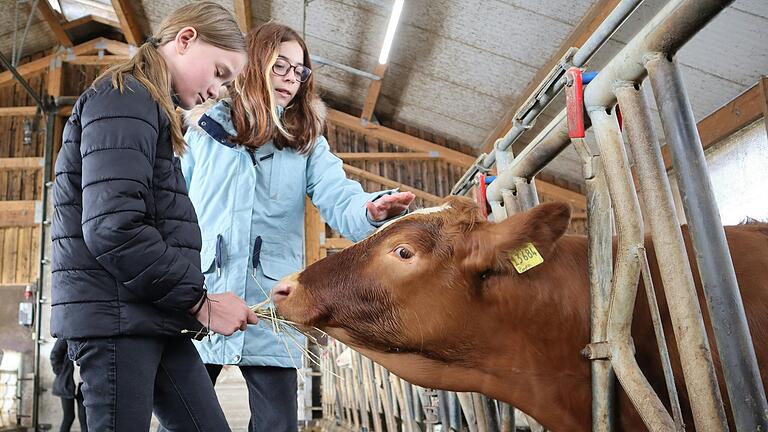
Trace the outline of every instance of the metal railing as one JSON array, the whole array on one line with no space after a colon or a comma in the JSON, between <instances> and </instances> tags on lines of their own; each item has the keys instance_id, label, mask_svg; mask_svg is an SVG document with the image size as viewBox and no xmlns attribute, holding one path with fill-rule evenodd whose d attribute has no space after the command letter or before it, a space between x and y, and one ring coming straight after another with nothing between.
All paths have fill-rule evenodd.
<instances>
[{"instance_id":1,"label":"metal railing","mask_svg":"<svg viewBox=\"0 0 768 432\"><path fill-rule=\"evenodd\" d=\"M617 97L624 115L624 123L637 168L637 179L648 208L648 216L681 361L685 383L697 430L728 430L728 426L702 316L658 144L651 126L648 107L639 90L646 73L650 75L683 201L714 332L737 430L768 430L768 409L743 307L691 108L673 56L687 41L732 2L727 0L673 0L660 10L600 72L584 91L584 100L597 141L598 155L576 146L585 164L590 232L590 276L594 302L601 311L593 311L592 354L603 348L604 354L590 356L599 366L593 365L593 379L610 380L607 359L649 430L673 430L683 428L679 406L673 403L673 420L633 360L630 331L638 281L642 273L649 280L643 239L642 218L622 136L615 113ZM560 113L514 160L509 153L495 181L487 188L487 198L497 220L516 210L530 206L531 179L571 143L565 112ZM493 154L480 157L452 191L461 195L471 188L476 174L490 168L498 155L521 135L528 123L523 121L537 110L529 110L525 117L518 115L510 133L497 142ZM610 431L611 396L593 381L593 429ZM612 208L618 233L615 275L608 266L599 267L599 262L610 262L611 227L605 216L608 207ZM552 100L550 94L566 83L544 82L536 102ZM612 279L610 320L605 315L607 283ZM670 372L666 374L672 400L676 392ZM660 342L662 358L668 358L663 338ZM650 299L652 311L658 306Z\"/></svg>"}]
</instances>

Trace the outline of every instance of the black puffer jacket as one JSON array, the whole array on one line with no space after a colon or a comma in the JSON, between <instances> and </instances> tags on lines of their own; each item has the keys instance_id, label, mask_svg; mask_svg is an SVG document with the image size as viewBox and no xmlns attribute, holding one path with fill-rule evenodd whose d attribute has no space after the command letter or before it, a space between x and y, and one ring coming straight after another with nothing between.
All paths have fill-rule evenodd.
<instances>
[{"instance_id":1,"label":"black puffer jacket","mask_svg":"<svg viewBox=\"0 0 768 432\"><path fill-rule=\"evenodd\" d=\"M180 336L182 329L197 330L201 325L186 312L201 299L204 278L200 270L201 235L178 160L173 154L168 119L143 85L131 76L126 76L126 88L123 93L113 88L109 80L102 80L80 97L64 130L62 147L56 163L53 194L54 212L52 227L52 312L51 331L54 336L65 339L125 335L157 335Z\"/></svg>"}]
</instances>

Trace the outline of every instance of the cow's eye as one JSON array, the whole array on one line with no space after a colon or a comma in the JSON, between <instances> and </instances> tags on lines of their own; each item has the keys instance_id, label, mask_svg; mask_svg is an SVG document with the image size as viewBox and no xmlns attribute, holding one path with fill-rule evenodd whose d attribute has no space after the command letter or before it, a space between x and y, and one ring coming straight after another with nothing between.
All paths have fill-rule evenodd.
<instances>
[{"instance_id":1,"label":"cow's eye","mask_svg":"<svg viewBox=\"0 0 768 432\"><path fill-rule=\"evenodd\" d=\"M413 257L413 252L406 248L402 246L396 248L394 252L398 257L402 259L407 260Z\"/></svg>"}]
</instances>

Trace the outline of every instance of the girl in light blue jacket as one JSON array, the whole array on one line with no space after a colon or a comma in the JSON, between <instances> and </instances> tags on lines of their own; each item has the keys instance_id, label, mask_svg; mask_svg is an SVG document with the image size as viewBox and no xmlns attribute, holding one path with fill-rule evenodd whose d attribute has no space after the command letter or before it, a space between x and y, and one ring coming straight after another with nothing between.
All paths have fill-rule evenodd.
<instances>
[{"instance_id":1,"label":"girl in light blue jacket","mask_svg":"<svg viewBox=\"0 0 768 432\"><path fill-rule=\"evenodd\" d=\"M251 305L264 301L276 281L304 267L304 228L305 196L309 196L331 226L353 241L361 240L388 219L404 213L415 196L409 192L386 191L372 194L364 192L359 183L346 178L341 161L331 153L327 141L321 134L323 126L322 107L315 94L310 58L303 40L293 29L276 23L268 23L248 33L247 40L250 61L236 82L232 99L221 100L204 112L187 116L189 128L185 138L190 148L182 159L182 168L198 217L203 239L201 262L208 293L233 292ZM215 335L195 344L214 383L223 365L238 365L248 385L251 416L249 431L297 431L296 367L301 367L301 351L296 347L288 346L273 333L270 324L261 322L231 336Z\"/></svg>"}]
</instances>

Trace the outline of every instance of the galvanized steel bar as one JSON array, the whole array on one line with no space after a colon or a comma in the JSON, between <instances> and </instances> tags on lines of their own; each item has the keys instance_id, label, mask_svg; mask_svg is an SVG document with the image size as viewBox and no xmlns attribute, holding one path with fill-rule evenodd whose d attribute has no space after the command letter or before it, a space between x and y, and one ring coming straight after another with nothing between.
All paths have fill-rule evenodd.
<instances>
[{"instance_id":1,"label":"galvanized steel bar","mask_svg":"<svg viewBox=\"0 0 768 432\"><path fill-rule=\"evenodd\" d=\"M646 63L662 121L691 234L691 238L707 303L737 430L741 431L768 430L768 406L742 301L722 223L713 192L706 161L694 117L680 73L675 62L665 55L655 55Z\"/></svg>"},{"instance_id":2,"label":"galvanized steel bar","mask_svg":"<svg viewBox=\"0 0 768 432\"><path fill-rule=\"evenodd\" d=\"M615 81L639 82L645 75L646 71L643 65L643 56L649 53L658 52L674 53L733 0L673 0L668 3L600 72L598 76L586 87L584 92L585 106L590 107L611 107L617 102L611 88ZM500 190L514 187L514 177L531 178L558 155L570 142L567 133L567 126L563 112L518 155L513 165L516 171L511 175L499 175L488 191L496 201L501 199ZM455 194L465 193L468 188L458 183L451 192ZM488 162L489 156L480 165L486 169L494 164ZM547 140L547 145L540 146L541 140Z\"/></svg>"},{"instance_id":3,"label":"galvanized steel bar","mask_svg":"<svg viewBox=\"0 0 768 432\"><path fill-rule=\"evenodd\" d=\"M570 144L570 139L568 135L568 130L566 112L562 111L534 140L513 160L508 168L498 173L496 180L487 187L486 195L489 201L502 201L501 190L506 189L514 190L515 184L518 178L532 179L541 169Z\"/></svg>"},{"instance_id":4,"label":"galvanized steel bar","mask_svg":"<svg viewBox=\"0 0 768 432\"><path fill-rule=\"evenodd\" d=\"M640 82L646 73L643 60L648 54L659 52L672 55L728 5L734 0L673 0L660 10L605 67L601 69L599 75L585 88L584 95L585 104L588 109L595 107L612 107L617 101L612 89L615 82Z\"/></svg>"},{"instance_id":5,"label":"galvanized steel bar","mask_svg":"<svg viewBox=\"0 0 768 432\"><path fill-rule=\"evenodd\" d=\"M527 130L531 128L537 118L564 87L564 83L561 79L570 66L582 67L609 38L642 2L644 0L622 0L613 10L577 51L573 54L571 59L566 58L551 71L517 113L512 127L503 137L496 141L493 151L482 159L477 166L470 169L467 176L463 177L454 187L451 194L458 195L466 193L475 174L481 170L488 170L494 165L499 150L506 150Z\"/></svg>"},{"instance_id":6,"label":"galvanized steel bar","mask_svg":"<svg viewBox=\"0 0 768 432\"><path fill-rule=\"evenodd\" d=\"M642 216L629 169L629 164L616 117L604 109L594 109L589 112L603 164L617 228L617 246L611 292L612 296L607 332L611 362L619 381L649 430L673 431L675 427L673 420L641 371L634 356L634 349L631 336L631 326L640 272L638 255L643 244Z\"/></svg>"},{"instance_id":7,"label":"galvanized steel bar","mask_svg":"<svg viewBox=\"0 0 768 432\"><path fill-rule=\"evenodd\" d=\"M311 55L311 60L317 64L330 66L349 73L355 75L368 79L372 81L378 81L382 78L374 74L351 67L316 55Z\"/></svg>"},{"instance_id":8,"label":"galvanized steel bar","mask_svg":"<svg viewBox=\"0 0 768 432\"><path fill-rule=\"evenodd\" d=\"M616 93L625 122L624 126L635 164L635 170L653 239L659 269L679 352L682 369L696 424L699 430L711 430L721 426L722 412L722 402L712 360L711 349L707 338L692 274L669 183L657 138L652 124L650 109L642 91L631 82L616 87ZM705 417L713 420L704 422Z\"/></svg>"},{"instance_id":9,"label":"galvanized steel bar","mask_svg":"<svg viewBox=\"0 0 768 432\"><path fill-rule=\"evenodd\" d=\"M593 154L584 139L575 139L573 144L582 160L586 188L588 231L588 258L590 285L590 340L592 344L607 341L607 326L610 307L611 282L613 270L612 244L613 234L610 198L600 157ZM592 413L592 432L610 432L615 430L616 418L616 377L609 359L596 359L591 362Z\"/></svg>"}]
</instances>

